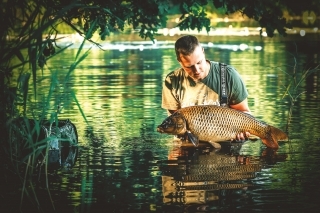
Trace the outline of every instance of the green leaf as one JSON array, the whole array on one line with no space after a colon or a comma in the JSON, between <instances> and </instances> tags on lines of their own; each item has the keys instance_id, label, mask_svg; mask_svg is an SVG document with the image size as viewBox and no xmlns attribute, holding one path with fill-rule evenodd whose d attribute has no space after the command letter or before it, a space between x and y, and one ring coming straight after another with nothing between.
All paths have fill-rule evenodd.
<instances>
[{"instance_id":1,"label":"green leaf","mask_svg":"<svg viewBox=\"0 0 320 213\"><path fill-rule=\"evenodd\" d=\"M78 101L74 92L72 91L71 90L71 95L76 103L80 111L82 116L88 125L88 123L89 123L80 105Z\"/></svg>"},{"instance_id":2,"label":"green leaf","mask_svg":"<svg viewBox=\"0 0 320 213\"><path fill-rule=\"evenodd\" d=\"M25 60L20 50L16 50L15 52L14 50L14 53L21 62L24 62Z\"/></svg>"}]
</instances>

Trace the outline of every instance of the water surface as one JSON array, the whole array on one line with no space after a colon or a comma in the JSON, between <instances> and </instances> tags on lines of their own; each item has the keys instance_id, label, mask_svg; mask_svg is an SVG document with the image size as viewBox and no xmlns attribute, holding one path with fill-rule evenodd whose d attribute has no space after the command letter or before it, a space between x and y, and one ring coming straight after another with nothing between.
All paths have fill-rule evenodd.
<instances>
[{"instance_id":1,"label":"water surface","mask_svg":"<svg viewBox=\"0 0 320 213\"><path fill-rule=\"evenodd\" d=\"M208 59L224 62L237 68L247 86L249 93L249 105L254 116L284 130L288 128L290 141L281 143L277 153L267 149L260 140L248 141L243 144L228 144L218 151L207 144L203 144L199 147L183 146L173 140L172 136L162 135L155 131L156 127L167 115L161 107L161 97L162 81L168 73L178 66L174 55L173 42L159 41L156 46L150 43L107 43L109 50L103 51L94 47L88 56L73 72L68 83L64 86L65 76L76 55L77 48L72 48L49 61L39 81L37 101L29 109L35 113L41 106L41 100L47 96L51 73L57 73L59 87L55 88L55 94L50 103L51 111L55 110L57 103L64 107L58 118L69 119L76 125L79 136L79 154L75 166L69 171L58 170L50 182L56 209L60 212L314 212L319 211L320 146L319 119L319 72L313 74L303 81L296 90L291 90L289 95L284 95L294 74L298 82L304 72L319 64L319 50L299 51L293 41L263 40L244 38L229 42L225 40L208 43L212 40L204 41L206 55ZM85 121L72 97L74 93L88 122ZM288 110L292 102L291 96L295 101L291 117ZM42 198L45 202L47 196L44 191Z\"/></svg>"}]
</instances>

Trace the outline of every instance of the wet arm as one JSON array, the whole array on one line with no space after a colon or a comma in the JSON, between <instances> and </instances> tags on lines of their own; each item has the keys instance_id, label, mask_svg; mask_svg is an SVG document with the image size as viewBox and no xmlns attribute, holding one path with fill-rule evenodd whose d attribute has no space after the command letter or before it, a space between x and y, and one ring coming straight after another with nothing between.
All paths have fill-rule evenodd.
<instances>
[{"instance_id":1,"label":"wet arm","mask_svg":"<svg viewBox=\"0 0 320 213\"><path fill-rule=\"evenodd\" d=\"M245 99L241 102L237 104L233 105L230 105L230 108L232 108L246 113L251 114L251 112L248 105L248 101L247 98Z\"/></svg>"},{"instance_id":2,"label":"wet arm","mask_svg":"<svg viewBox=\"0 0 320 213\"><path fill-rule=\"evenodd\" d=\"M247 98L246 99L239 103L234 105L230 105L230 109L231 108L250 114L251 114L251 112L249 108ZM243 132L245 133L241 133L236 136L236 140L238 141L242 141L246 140L250 137L250 133L248 132Z\"/></svg>"}]
</instances>

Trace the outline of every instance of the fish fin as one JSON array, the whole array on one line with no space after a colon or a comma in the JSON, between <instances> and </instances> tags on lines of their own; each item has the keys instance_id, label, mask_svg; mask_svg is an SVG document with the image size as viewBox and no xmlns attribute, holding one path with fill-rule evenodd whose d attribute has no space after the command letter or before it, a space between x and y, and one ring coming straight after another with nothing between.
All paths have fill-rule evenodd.
<instances>
[{"instance_id":1,"label":"fish fin","mask_svg":"<svg viewBox=\"0 0 320 213\"><path fill-rule=\"evenodd\" d=\"M271 126L270 125L272 135L275 136L278 141L287 141L288 139L288 135L284 132L281 130L275 127Z\"/></svg>"},{"instance_id":2,"label":"fish fin","mask_svg":"<svg viewBox=\"0 0 320 213\"><path fill-rule=\"evenodd\" d=\"M199 144L199 140L198 137L189 131L187 131L187 136L188 140L192 142L195 147L196 145L196 148Z\"/></svg>"},{"instance_id":3,"label":"fish fin","mask_svg":"<svg viewBox=\"0 0 320 213\"><path fill-rule=\"evenodd\" d=\"M269 126L269 130L265 138L261 138L262 142L268 147L270 148L277 149L279 147L278 142L279 140L282 141L288 140L288 137L286 133L285 133L281 130L275 127L271 126Z\"/></svg>"},{"instance_id":4,"label":"fish fin","mask_svg":"<svg viewBox=\"0 0 320 213\"><path fill-rule=\"evenodd\" d=\"M216 149L221 149L221 144L220 144L216 142L209 141L208 143L209 143Z\"/></svg>"},{"instance_id":5,"label":"fish fin","mask_svg":"<svg viewBox=\"0 0 320 213\"><path fill-rule=\"evenodd\" d=\"M261 138L261 139L263 143L264 144L268 147L274 149L278 149L279 146L277 141L276 141L270 136L265 137L267 138Z\"/></svg>"}]
</instances>

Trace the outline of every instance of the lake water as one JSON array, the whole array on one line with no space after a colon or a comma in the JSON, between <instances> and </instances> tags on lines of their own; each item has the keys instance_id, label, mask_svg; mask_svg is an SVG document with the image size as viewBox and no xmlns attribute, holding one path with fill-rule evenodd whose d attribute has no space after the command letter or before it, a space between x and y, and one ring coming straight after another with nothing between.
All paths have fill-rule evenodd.
<instances>
[{"instance_id":1,"label":"lake water","mask_svg":"<svg viewBox=\"0 0 320 213\"><path fill-rule=\"evenodd\" d=\"M48 95L51 73L57 73L58 86L54 91L49 107L53 112L58 104L63 107L59 119L69 119L76 125L79 138L79 154L74 166L70 171L58 170L50 179L51 192L57 212L318 212L320 208L319 198L320 194L319 182L320 178L320 130L319 99L320 94L319 71L312 74L298 85L296 90L292 89L303 77L303 73L315 67L320 61L319 48L311 48L320 43L308 43L277 39L254 39L247 37L229 38L202 37L207 59L224 62L237 68L247 86L249 93L249 103L252 113L255 117L289 132L289 142L280 142L280 148L275 152L269 150L258 140L248 141L243 144L227 144L220 150L213 149L210 145L203 143L197 148L190 146L182 146L170 136L157 133L156 128L168 114L161 108L161 96L162 82L166 75L178 66L173 49L173 41L158 40L156 44L149 42L115 42L103 44L104 52L98 48L92 49L86 59L79 64L70 77L68 83L64 85L65 77L76 56L78 50L76 45L48 61L43 74L39 72L37 102L30 104L29 112L37 114L42 105L40 101ZM40 201L45 204L49 198L46 192L40 190ZM83 117L71 94L75 95L88 122ZM289 114L291 103L295 99L291 117ZM295 75L297 81L291 81ZM290 95L286 94L288 87Z\"/></svg>"}]
</instances>

